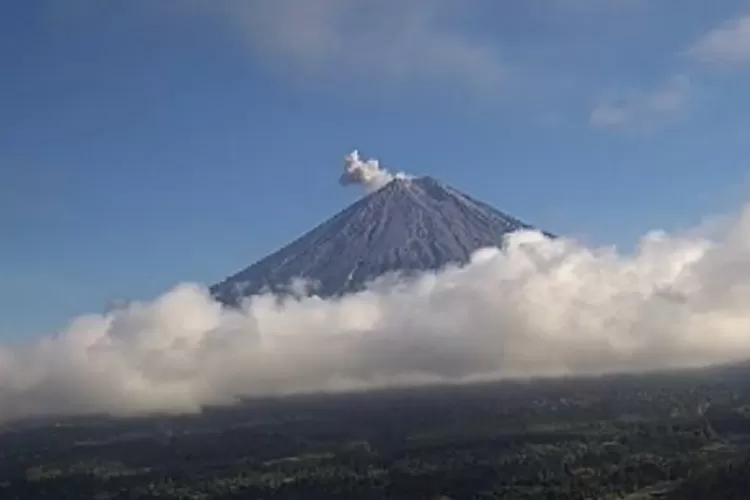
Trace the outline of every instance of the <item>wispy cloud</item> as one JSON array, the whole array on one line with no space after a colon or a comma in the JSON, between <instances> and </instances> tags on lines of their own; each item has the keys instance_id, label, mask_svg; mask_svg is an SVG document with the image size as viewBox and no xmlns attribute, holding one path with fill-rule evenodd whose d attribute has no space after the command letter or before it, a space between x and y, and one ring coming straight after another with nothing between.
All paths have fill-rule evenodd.
<instances>
[{"instance_id":1,"label":"wispy cloud","mask_svg":"<svg viewBox=\"0 0 750 500\"><path fill-rule=\"evenodd\" d=\"M555 0L553 3L556 7L575 12L582 13L592 13L596 14L613 12L620 13L627 10L640 10L647 6L648 0Z\"/></svg>"},{"instance_id":2,"label":"wispy cloud","mask_svg":"<svg viewBox=\"0 0 750 500\"><path fill-rule=\"evenodd\" d=\"M687 50L687 55L699 62L731 67L750 64L750 14L727 21L722 25L706 34Z\"/></svg>"},{"instance_id":3,"label":"wispy cloud","mask_svg":"<svg viewBox=\"0 0 750 500\"><path fill-rule=\"evenodd\" d=\"M222 14L258 54L283 67L318 75L333 75L337 78L356 76L378 84L428 82L455 86L468 91L487 91L500 87L509 75L509 68L493 46L480 41L450 22L458 8L463 11L466 7L439 0L434 1L418 0L407 2L388 0L373 2L361 0L277 0L265 2L251 0L243 3L222 3L220 9Z\"/></svg>"},{"instance_id":4,"label":"wispy cloud","mask_svg":"<svg viewBox=\"0 0 750 500\"><path fill-rule=\"evenodd\" d=\"M601 99L592 110L589 116L589 121L593 126L601 128L636 130L652 130L684 115L692 88L691 80L688 76L680 74L673 77L660 87L648 91L636 90Z\"/></svg>"},{"instance_id":5,"label":"wispy cloud","mask_svg":"<svg viewBox=\"0 0 750 500\"><path fill-rule=\"evenodd\" d=\"M690 75L686 73L675 75L664 84L649 91L641 89L607 96L601 99L590 112L589 119L591 125L601 128L625 130L650 131L670 123L684 116L695 88L693 83L694 79L700 72L693 71ZM681 54L692 60L707 65L728 68L750 65L750 13L730 20L706 33Z\"/></svg>"}]
</instances>

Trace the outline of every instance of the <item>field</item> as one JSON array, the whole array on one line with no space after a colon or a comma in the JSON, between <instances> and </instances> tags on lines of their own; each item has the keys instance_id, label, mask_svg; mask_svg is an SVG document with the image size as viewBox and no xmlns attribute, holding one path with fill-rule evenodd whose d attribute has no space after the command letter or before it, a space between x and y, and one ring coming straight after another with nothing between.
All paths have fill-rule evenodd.
<instances>
[{"instance_id":1,"label":"field","mask_svg":"<svg viewBox=\"0 0 750 500\"><path fill-rule=\"evenodd\" d=\"M701 371L598 378L509 382L456 387L439 387L339 395L323 395L249 401L232 408L210 409L199 415L118 419L94 417L16 423L0 430L0 499L24 499L368 499L667 499L750 498L750 368L742 366Z\"/></svg>"}]
</instances>

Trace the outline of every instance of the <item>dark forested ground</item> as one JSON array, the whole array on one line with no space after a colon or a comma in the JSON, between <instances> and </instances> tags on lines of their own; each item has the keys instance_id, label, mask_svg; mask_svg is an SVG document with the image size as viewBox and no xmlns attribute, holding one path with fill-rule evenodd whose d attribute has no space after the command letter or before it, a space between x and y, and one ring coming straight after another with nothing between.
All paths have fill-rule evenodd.
<instances>
[{"instance_id":1,"label":"dark forested ground","mask_svg":"<svg viewBox=\"0 0 750 500\"><path fill-rule=\"evenodd\" d=\"M215 409L193 416L128 419L84 418L17 424L0 429L0 499L313 499L631 499L748 499L750 490L750 369L742 367L676 374L507 383L253 401L228 409Z\"/></svg>"}]
</instances>

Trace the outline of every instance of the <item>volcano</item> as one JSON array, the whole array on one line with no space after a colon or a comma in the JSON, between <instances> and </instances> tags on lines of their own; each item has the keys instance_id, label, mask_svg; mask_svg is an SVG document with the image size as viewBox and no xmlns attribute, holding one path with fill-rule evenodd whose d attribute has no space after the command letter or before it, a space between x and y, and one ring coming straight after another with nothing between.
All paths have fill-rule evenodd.
<instances>
[{"instance_id":1,"label":"volcano","mask_svg":"<svg viewBox=\"0 0 750 500\"><path fill-rule=\"evenodd\" d=\"M312 284L314 293L322 297L331 297L361 290L374 279L391 272L408 274L441 268L450 263L467 263L473 252L483 247L502 246L504 237L512 232L533 227L431 177L395 178L378 190L361 199L291 243L212 287L210 291L217 300L226 304L237 304L242 298L266 291L281 293L288 291L293 280L301 278Z\"/></svg>"}]
</instances>

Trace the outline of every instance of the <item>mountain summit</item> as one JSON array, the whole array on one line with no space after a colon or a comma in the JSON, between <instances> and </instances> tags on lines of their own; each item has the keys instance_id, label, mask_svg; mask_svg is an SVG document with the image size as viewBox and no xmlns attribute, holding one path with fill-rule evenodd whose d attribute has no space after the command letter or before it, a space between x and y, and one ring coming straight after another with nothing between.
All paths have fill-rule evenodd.
<instances>
[{"instance_id":1,"label":"mountain summit","mask_svg":"<svg viewBox=\"0 0 750 500\"><path fill-rule=\"evenodd\" d=\"M409 272L438 269L450 263L467 263L475 249L501 245L504 236L511 232L532 227L430 177L414 178L395 178L379 189L363 198L293 242L211 288L212 295L222 302L235 305L241 298L267 290L278 292L288 290L294 278L303 278L313 283L315 293L323 297L361 290L368 282L391 271Z\"/></svg>"}]
</instances>

